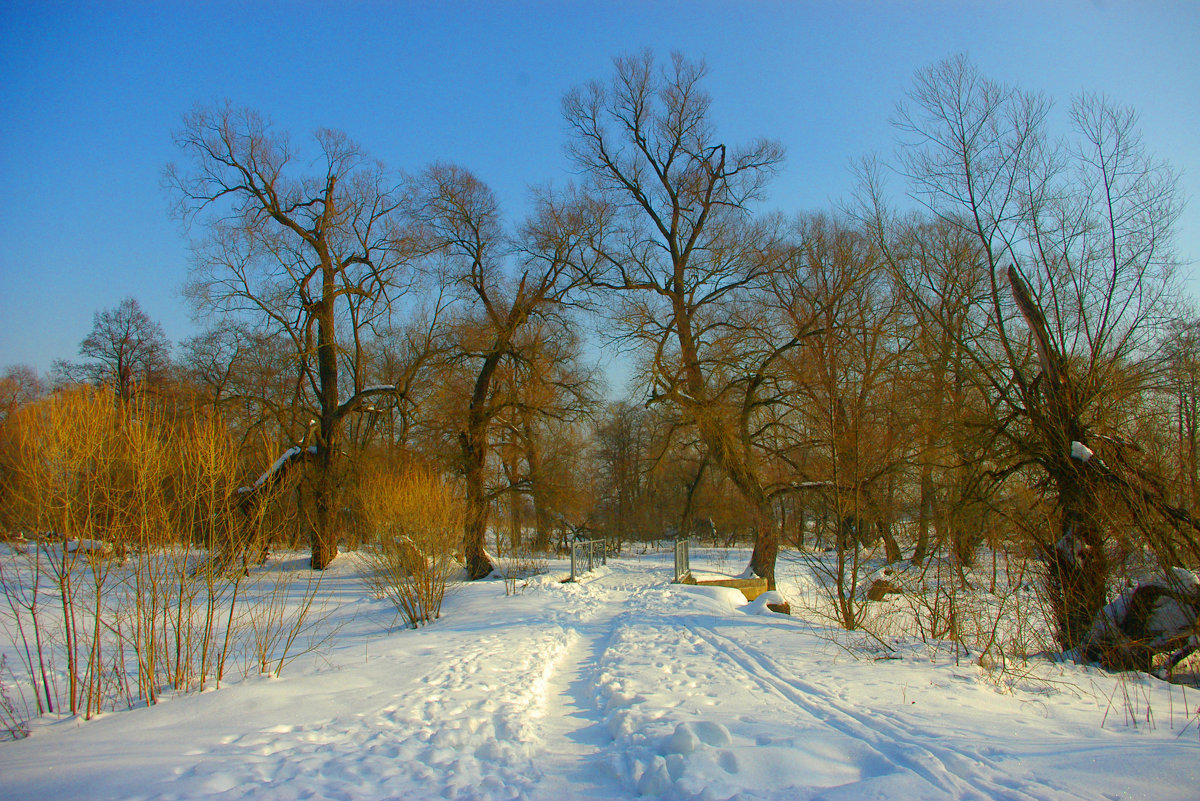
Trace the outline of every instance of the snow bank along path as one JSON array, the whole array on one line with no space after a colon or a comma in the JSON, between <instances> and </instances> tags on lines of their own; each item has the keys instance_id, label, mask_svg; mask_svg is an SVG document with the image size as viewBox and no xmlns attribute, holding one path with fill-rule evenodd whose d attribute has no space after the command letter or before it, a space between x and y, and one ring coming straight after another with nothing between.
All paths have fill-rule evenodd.
<instances>
[{"instance_id":1,"label":"snow bank along path","mask_svg":"<svg viewBox=\"0 0 1200 801\"><path fill-rule=\"evenodd\" d=\"M257 680L83 723L71 720L39 728L30 739L0 747L0 798L193 799L619 799L643 797L674 799L1195 799L1200 785L1200 748L1194 715L1189 725L1180 691L1149 678L1136 685L1160 722L1156 728L1125 726L1118 710L1102 728L1107 698L1120 690L1115 679L1091 670L1063 665L1062 682L1000 692L978 669L915 647L886 662L850 657L821 626L777 615L757 615L736 590L668 585L666 562L619 560L571 585L541 576L520 595L506 599L500 581L460 587L437 624L416 632L400 629L386 603L363 598L353 557L335 561L325 589L335 605L333 650L301 658L282 678Z\"/></svg>"}]
</instances>

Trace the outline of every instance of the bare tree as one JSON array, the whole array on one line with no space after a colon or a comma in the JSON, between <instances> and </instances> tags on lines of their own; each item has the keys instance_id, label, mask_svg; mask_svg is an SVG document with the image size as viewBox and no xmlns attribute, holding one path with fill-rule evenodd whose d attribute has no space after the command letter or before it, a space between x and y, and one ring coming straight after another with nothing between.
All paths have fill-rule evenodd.
<instances>
[{"instance_id":1,"label":"bare tree","mask_svg":"<svg viewBox=\"0 0 1200 801\"><path fill-rule=\"evenodd\" d=\"M250 345L248 333L234 325L218 324L181 343L182 354L180 359L184 374L202 397L204 403L216 410L229 403L237 393L238 377L237 373L244 352Z\"/></svg>"},{"instance_id":2,"label":"bare tree","mask_svg":"<svg viewBox=\"0 0 1200 801\"><path fill-rule=\"evenodd\" d=\"M969 343L985 391L997 399L996 434L1014 454L1001 476L1036 468L1049 489L1058 513L1057 530L1041 539L1058 639L1065 648L1077 645L1105 600L1112 563L1106 547L1118 531L1109 514L1115 505L1141 518L1148 509L1185 526L1194 524L1182 510L1171 508L1129 458L1126 411L1146 386L1148 359L1171 312L1173 255L1169 236L1179 208L1173 172L1149 156L1138 134L1135 114L1095 96L1082 96L1069 109L1075 138L1058 146L1047 133L1048 100L987 80L963 58L957 56L918 73L908 104L901 105L896 122L904 138L902 168L912 181L914 194L938 219L970 235L985 273L989 337Z\"/></svg>"},{"instance_id":3,"label":"bare tree","mask_svg":"<svg viewBox=\"0 0 1200 801\"><path fill-rule=\"evenodd\" d=\"M763 368L787 345L750 345L730 313L762 284L765 275L780 261L779 244L771 227L750 220L749 210L784 157L780 145L761 139L740 148L729 148L718 139L710 118L710 99L701 87L707 67L676 55L661 69L648 51L640 55L615 59L615 73L607 83L594 82L567 94L563 110L570 129L570 153L589 179L589 191L613 209L605 237L595 242L596 266L589 276L593 290L611 295L625 333L650 355L651 401L675 405L697 431L715 466L735 484L758 521L751 569L773 583L778 538L754 452L751 420L760 407L756 396Z\"/></svg>"},{"instance_id":4,"label":"bare tree","mask_svg":"<svg viewBox=\"0 0 1200 801\"><path fill-rule=\"evenodd\" d=\"M1169 399L1171 422L1170 427L1174 429L1174 459L1166 472L1174 473L1176 487L1174 496L1177 504L1194 509L1200 506L1200 460L1197 455L1200 448L1200 320L1193 318L1175 325L1166 343L1165 361L1161 389Z\"/></svg>"},{"instance_id":5,"label":"bare tree","mask_svg":"<svg viewBox=\"0 0 1200 801\"><path fill-rule=\"evenodd\" d=\"M165 378L169 363L170 344L160 324L152 320L142 309L136 299L130 297L123 300L114 308L100 311L95 314L91 331L80 344L79 353L86 360L80 363L56 362L53 369L63 379L113 388L124 405L131 400L137 387L161 383Z\"/></svg>"},{"instance_id":6,"label":"bare tree","mask_svg":"<svg viewBox=\"0 0 1200 801\"><path fill-rule=\"evenodd\" d=\"M322 128L314 135L320 172L310 176L295 176L296 154L287 135L276 131L258 112L226 106L197 109L188 115L174 139L189 161L189 167L168 166L165 180L174 197L176 215L190 223L205 214L206 237L198 243L192 291L198 306L242 315L262 331L285 340L294 359L296 396L311 399L312 434L297 444L313 463L312 568L321 570L337 555L338 457L344 421L373 397L394 394L394 387L365 385L362 360L364 340L389 313L388 301L403 287L410 250L398 214L405 197L402 182L367 155L343 133Z\"/></svg>"},{"instance_id":7,"label":"bare tree","mask_svg":"<svg viewBox=\"0 0 1200 801\"><path fill-rule=\"evenodd\" d=\"M455 360L464 365L470 386L464 387L467 400L456 433L467 498L463 551L472 580L489 575L494 567L484 548L492 493L485 477L499 415L514 402L500 378L505 371L521 374L511 378L510 387L531 380L532 354L538 343L565 336L570 324L563 311L578 283L582 248L596 226L594 207L578 198L539 197L535 214L515 236L506 235L495 195L470 172L458 167L436 164L424 173L416 209L426 240L463 306L454 328ZM557 335L541 329L559 327Z\"/></svg>"},{"instance_id":8,"label":"bare tree","mask_svg":"<svg viewBox=\"0 0 1200 801\"><path fill-rule=\"evenodd\" d=\"M971 564L998 487L990 474L1009 457L1005 441L997 435L996 418L1012 411L998 408L997 397L982 377L988 371L974 361L985 356L995 361L994 337L989 326L987 271L980 256L977 240L957 224L911 219L895 226L895 239L879 241L891 271L891 280L905 309L907 391L918 402L908 404L910 424L917 439L912 448L912 464L918 474L917 507L918 532L912 560L920 565L931 550L948 544L958 566Z\"/></svg>"},{"instance_id":9,"label":"bare tree","mask_svg":"<svg viewBox=\"0 0 1200 801\"><path fill-rule=\"evenodd\" d=\"M555 523L578 517L580 478L571 474L578 465L578 427L589 417L595 405L595 382L591 372L582 363L580 339L571 328L556 324L548 325L539 320L530 330L524 341L518 369L507 371L504 380L510 385L505 391L510 400L509 407L501 413L501 433L510 455L509 491L513 498L512 509L519 510L526 495L532 508L535 534L531 549L544 552L550 547L551 531Z\"/></svg>"},{"instance_id":10,"label":"bare tree","mask_svg":"<svg viewBox=\"0 0 1200 801\"><path fill-rule=\"evenodd\" d=\"M8 366L0 376L0 424L4 423L19 408L43 396L47 392L44 384L33 367L25 364Z\"/></svg>"},{"instance_id":11,"label":"bare tree","mask_svg":"<svg viewBox=\"0 0 1200 801\"><path fill-rule=\"evenodd\" d=\"M367 377L373 385L395 387L393 395L374 397L351 421L350 437L357 452L374 446L391 452L402 461L418 454L418 433L428 413L428 401L435 390L434 372L439 369L447 353L448 343L439 340L446 306L441 294L435 294L430 305L413 309L404 325L384 329L381 336L369 344Z\"/></svg>"},{"instance_id":12,"label":"bare tree","mask_svg":"<svg viewBox=\"0 0 1200 801\"><path fill-rule=\"evenodd\" d=\"M881 266L881 255L866 234L846 221L817 215L799 221L799 245L788 268L771 276L775 309L788 329L810 329L810 334L780 360L790 416L781 422L792 434L781 438L789 447L797 444L806 461L792 465L792 486L808 488L831 514L835 538L835 563L830 572L831 592L840 622L849 629L857 626L856 594L862 546L883 538L890 562L901 557L892 533L896 473L903 460L905 427L898 424L894 389L904 351L897 336L899 303ZM784 461L792 462L790 450L778 454Z\"/></svg>"},{"instance_id":13,"label":"bare tree","mask_svg":"<svg viewBox=\"0 0 1200 801\"><path fill-rule=\"evenodd\" d=\"M608 405L596 421L593 436L597 469L599 515L607 538L617 542L645 538L650 529L646 519L649 508L648 472L652 461L650 411L626 402L616 402Z\"/></svg>"}]
</instances>

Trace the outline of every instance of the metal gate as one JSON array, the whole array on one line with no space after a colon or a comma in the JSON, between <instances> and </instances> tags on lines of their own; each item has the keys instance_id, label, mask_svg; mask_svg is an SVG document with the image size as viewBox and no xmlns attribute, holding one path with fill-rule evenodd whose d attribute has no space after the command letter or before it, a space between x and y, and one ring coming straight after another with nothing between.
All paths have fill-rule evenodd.
<instances>
[{"instance_id":1,"label":"metal gate","mask_svg":"<svg viewBox=\"0 0 1200 801\"><path fill-rule=\"evenodd\" d=\"M675 540L674 547L674 583L681 583L690 573L690 541L686 538L680 538Z\"/></svg>"},{"instance_id":2,"label":"metal gate","mask_svg":"<svg viewBox=\"0 0 1200 801\"><path fill-rule=\"evenodd\" d=\"M591 540L579 540L572 543L571 552L571 573L570 580L574 581L580 575L589 571L602 564L607 565L605 541L601 539L593 539Z\"/></svg>"}]
</instances>

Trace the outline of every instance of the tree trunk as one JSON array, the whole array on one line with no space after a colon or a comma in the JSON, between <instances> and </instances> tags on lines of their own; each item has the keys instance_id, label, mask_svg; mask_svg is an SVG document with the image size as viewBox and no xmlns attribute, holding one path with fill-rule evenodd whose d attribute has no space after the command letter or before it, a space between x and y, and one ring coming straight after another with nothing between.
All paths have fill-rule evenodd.
<instances>
[{"instance_id":1,"label":"tree trunk","mask_svg":"<svg viewBox=\"0 0 1200 801\"><path fill-rule=\"evenodd\" d=\"M885 545L886 560L890 564L901 561L903 557L901 550L893 535L893 528L895 500L895 471L891 471L888 475L886 501L883 512L878 522L878 533Z\"/></svg>"},{"instance_id":2,"label":"tree trunk","mask_svg":"<svg viewBox=\"0 0 1200 801\"><path fill-rule=\"evenodd\" d=\"M701 482L708 463L708 455L707 450L701 460L694 478L688 484L682 513L677 534L677 538L687 538L692 536L695 532L694 505L695 494Z\"/></svg>"},{"instance_id":3,"label":"tree trunk","mask_svg":"<svg viewBox=\"0 0 1200 801\"><path fill-rule=\"evenodd\" d=\"M773 523L769 500L757 476L750 465L748 456L735 448L730 432L723 429L719 423L702 417L698 428L707 453L737 488L749 506L754 520L755 542L749 568L756 575L767 580L769 589L776 589L775 568L779 547L779 530Z\"/></svg>"},{"instance_id":4,"label":"tree trunk","mask_svg":"<svg viewBox=\"0 0 1200 801\"><path fill-rule=\"evenodd\" d=\"M335 472L338 444L338 375L336 333L334 310L336 275L326 256L322 274L322 299L313 309L317 320L318 338L317 353L319 388L319 451L316 463L317 475L314 484L315 520L310 536L311 554L310 564L313 570L324 570L338 554L337 534L338 490Z\"/></svg>"},{"instance_id":5,"label":"tree trunk","mask_svg":"<svg viewBox=\"0 0 1200 801\"><path fill-rule=\"evenodd\" d=\"M929 545L931 520L934 501L933 492L932 465L926 461L921 468L920 480L917 540L911 560L915 565L922 565L926 557Z\"/></svg>"},{"instance_id":6,"label":"tree trunk","mask_svg":"<svg viewBox=\"0 0 1200 801\"><path fill-rule=\"evenodd\" d=\"M758 527L756 533L755 543L750 562L750 567L754 574L767 580L768 588L772 590L776 589L775 567L779 549L778 533L760 510Z\"/></svg>"},{"instance_id":7,"label":"tree trunk","mask_svg":"<svg viewBox=\"0 0 1200 801\"><path fill-rule=\"evenodd\" d=\"M901 561L903 557L901 550L892 533L892 524L890 518L884 517L877 521L877 532L884 543L885 547L885 556L887 564L892 564Z\"/></svg>"},{"instance_id":8,"label":"tree trunk","mask_svg":"<svg viewBox=\"0 0 1200 801\"><path fill-rule=\"evenodd\" d=\"M534 513L535 535L531 549L536 552L548 552L550 548L551 520L547 507L541 453L534 437L534 432L527 413L522 418L522 435L529 472L530 484L530 496Z\"/></svg>"},{"instance_id":9,"label":"tree trunk","mask_svg":"<svg viewBox=\"0 0 1200 801\"><path fill-rule=\"evenodd\" d=\"M754 574L767 580L768 588L772 590L776 589L775 567L779 550L780 531L773 523L770 503L757 477L752 473L747 465L743 465L740 475L745 483L739 486L743 495L751 505L755 523L755 541L749 567Z\"/></svg>"},{"instance_id":10,"label":"tree trunk","mask_svg":"<svg viewBox=\"0 0 1200 801\"><path fill-rule=\"evenodd\" d=\"M521 552L523 544L523 517L521 507L521 493L510 492L510 551L513 556Z\"/></svg>"},{"instance_id":11,"label":"tree trunk","mask_svg":"<svg viewBox=\"0 0 1200 801\"><path fill-rule=\"evenodd\" d=\"M314 517L310 530L310 567L315 570L324 570L338 554L336 527L337 510L334 506L336 495L332 466L323 451L317 462L314 486Z\"/></svg>"},{"instance_id":12,"label":"tree trunk","mask_svg":"<svg viewBox=\"0 0 1200 801\"><path fill-rule=\"evenodd\" d=\"M787 530L789 523L788 507L785 499L781 498L779 504L778 536L780 542L787 542Z\"/></svg>"},{"instance_id":13,"label":"tree trunk","mask_svg":"<svg viewBox=\"0 0 1200 801\"><path fill-rule=\"evenodd\" d=\"M1187 433L1188 437L1187 460L1187 478L1189 490L1189 507L1195 509L1200 502L1200 492L1198 492L1197 455L1197 395L1193 388L1188 398Z\"/></svg>"},{"instance_id":14,"label":"tree trunk","mask_svg":"<svg viewBox=\"0 0 1200 801\"><path fill-rule=\"evenodd\" d=\"M461 436L464 461L464 473L466 488L466 515L463 545L463 552L469 579L474 580L483 578L490 574L494 568L486 553L485 540L489 514L489 508L484 478L486 451L470 432Z\"/></svg>"},{"instance_id":15,"label":"tree trunk","mask_svg":"<svg viewBox=\"0 0 1200 801\"><path fill-rule=\"evenodd\" d=\"M466 492L466 519L464 529L463 552L469 579L478 580L490 575L495 568L486 552L485 543L489 512L489 503L485 483L485 471L488 447L488 416L485 408L490 390L492 378L501 358L500 348L494 348L484 361L477 379L468 409L466 430L460 436Z\"/></svg>"},{"instance_id":16,"label":"tree trunk","mask_svg":"<svg viewBox=\"0 0 1200 801\"><path fill-rule=\"evenodd\" d=\"M1105 604L1109 566L1104 550L1101 499L1097 490L1097 464L1074 455L1074 443L1086 444L1085 429L1080 420L1076 394L1065 355L1055 349L1048 335L1044 317L1015 266L1009 266L1007 275L1014 298L1031 331L1043 371L1044 388L1039 395L1029 390L1024 399L1031 424L1043 437L1049 452L1057 455L1059 461L1046 466L1056 485L1061 516L1059 538L1055 545L1045 549L1048 564L1047 581L1056 628L1055 638L1065 650L1076 647L1089 630L1095 615Z\"/></svg>"},{"instance_id":17,"label":"tree trunk","mask_svg":"<svg viewBox=\"0 0 1200 801\"><path fill-rule=\"evenodd\" d=\"M1105 605L1109 567L1095 505L1097 498L1088 485L1088 477L1081 474L1087 465L1068 466L1067 472L1057 480L1061 513L1060 538L1054 546L1046 549L1051 608L1054 616L1056 641L1065 649L1077 647L1089 630L1096 615Z\"/></svg>"},{"instance_id":18,"label":"tree trunk","mask_svg":"<svg viewBox=\"0 0 1200 801\"><path fill-rule=\"evenodd\" d=\"M552 522L546 509L540 505L535 496L535 535L532 550L539 553L546 553L550 551L551 544Z\"/></svg>"}]
</instances>

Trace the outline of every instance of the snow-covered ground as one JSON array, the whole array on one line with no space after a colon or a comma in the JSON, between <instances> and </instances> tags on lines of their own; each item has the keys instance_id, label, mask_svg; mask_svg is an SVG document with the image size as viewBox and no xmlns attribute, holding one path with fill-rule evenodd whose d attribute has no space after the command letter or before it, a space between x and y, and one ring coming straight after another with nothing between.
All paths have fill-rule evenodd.
<instances>
[{"instance_id":1,"label":"snow-covered ground","mask_svg":"<svg viewBox=\"0 0 1200 801\"><path fill-rule=\"evenodd\" d=\"M9 799L547 799L1056 799L1200 799L1200 692L1145 677L1119 677L1069 664L1041 663L1023 680L1002 681L952 650L901 638L890 652L863 635L850 635L804 617L772 614L732 590L670 584L671 554L616 559L574 584L557 581L568 570L562 561L510 598L499 579L457 587L436 624L408 631L387 602L370 598L357 577L361 561L351 553L338 558L322 581L330 638L325 648L299 656L279 678L252 678L205 693L176 697L149 708L37 723L30 738L0 745L0 798ZM803 563L785 560L782 590L801 593ZM727 559L734 573L744 565L745 553Z\"/></svg>"}]
</instances>

